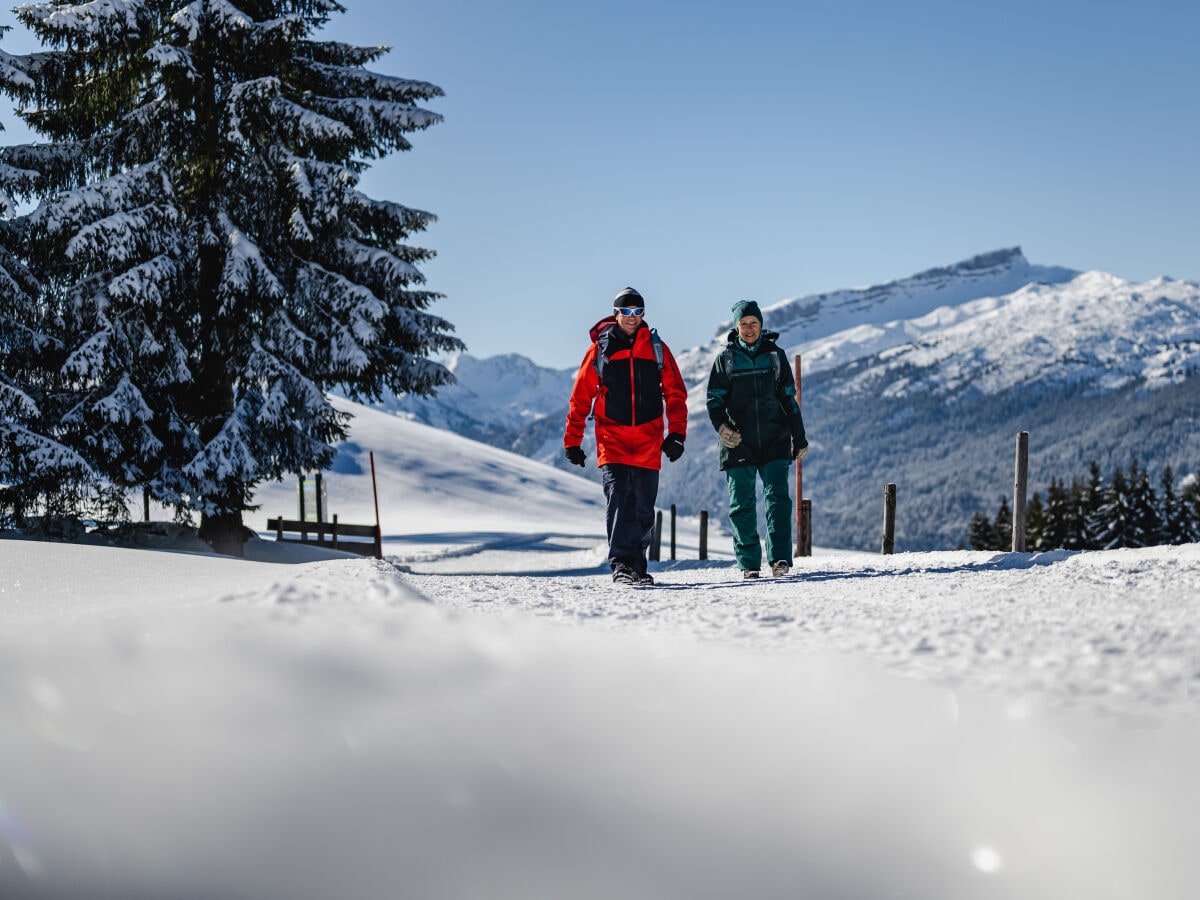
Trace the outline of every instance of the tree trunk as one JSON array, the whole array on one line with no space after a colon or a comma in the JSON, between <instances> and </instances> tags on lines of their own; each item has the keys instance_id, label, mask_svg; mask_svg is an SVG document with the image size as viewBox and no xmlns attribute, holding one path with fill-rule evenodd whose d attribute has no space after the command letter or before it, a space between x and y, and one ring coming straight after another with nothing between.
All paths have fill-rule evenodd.
<instances>
[{"instance_id":1,"label":"tree trunk","mask_svg":"<svg viewBox=\"0 0 1200 900\"><path fill-rule=\"evenodd\" d=\"M199 532L199 538L209 544L216 553L244 558L245 552L246 529L243 524L241 511L236 511L202 516Z\"/></svg>"}]
</instances>

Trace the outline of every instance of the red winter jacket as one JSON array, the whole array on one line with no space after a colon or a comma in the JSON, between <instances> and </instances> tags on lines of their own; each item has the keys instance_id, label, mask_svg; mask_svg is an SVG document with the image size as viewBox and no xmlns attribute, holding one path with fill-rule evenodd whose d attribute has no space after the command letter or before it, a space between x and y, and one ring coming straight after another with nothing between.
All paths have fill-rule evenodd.
<instances>
[{"instance_id":1,"label":"red winter jacket","mask_svg":"<svg viewBox=\"0 0 1200 900\"><path fill-rule=\"evenodd\" d=\"M577 373L567 414L564 447L581 446L589 413L594 414L598 466L614 463L658 470L661 466L661 446L666 433L675 433L685 437L687 424L686 387L676 362L666 345L662 343L662 367L660 371L649 329L643 321L631 339L621 330L612 315L595 324L590 333L592 342ZM597 370L596 359L604 356L603 377ZM664 406L667 424L664 430Z\"/></svg>"}]
</instances>

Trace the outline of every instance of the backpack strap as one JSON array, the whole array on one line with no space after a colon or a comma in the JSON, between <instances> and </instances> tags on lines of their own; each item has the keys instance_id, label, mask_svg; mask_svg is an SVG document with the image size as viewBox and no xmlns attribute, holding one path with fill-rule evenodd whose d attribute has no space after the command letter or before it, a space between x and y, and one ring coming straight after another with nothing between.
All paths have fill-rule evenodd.
<instances>
[{"instance_id":1,"label":"backpack strap","mask_svg":"<svg viewBox=\"0 0 1200 900\"><path fill-rule=\"evenodd\" d=\"M664 367L664 358L663 343L656 329L650 328L650 337L653 351L658 368L661 372ZM603 383L603 372L607 362L607 358L602 351L598 349L594 362L594 366L601 383Z\"/></svg>"},{"instance_id":2,"label":"backpack strap","mask_svg":"<svg viewBox=\"0 0 1200 900\"><path fill-rule=\"evenodd\" d=\"M771 352L771 357L773 366L774 384L777 391L782 384L782 365L780 357L782 352L781 348L775 347ZM733 349L732 345L727 345L721 353L722 367L726 377L731 377L733 369Z\"/></svg>"},{"instance_id":3,"label":"backpack strap","mask_svg":"<svg viewBox=\"0 0 1200 900\"><path fill-rule=\"evenodd\" d=\"M653 350L658 368L661 372L664 367L664 360L663 345L656 328L650 328L650 336Z\"/></svg>"}]
</instances>

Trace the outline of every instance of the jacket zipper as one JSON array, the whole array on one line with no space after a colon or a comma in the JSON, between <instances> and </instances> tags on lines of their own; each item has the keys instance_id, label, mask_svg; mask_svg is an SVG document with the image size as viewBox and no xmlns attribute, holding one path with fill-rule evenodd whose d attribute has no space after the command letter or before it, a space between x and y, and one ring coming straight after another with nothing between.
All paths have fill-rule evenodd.
<instances>
[{"instance_id":1,"label":"jacket zipper","mask_svg":"<svg viewBox=\"0 0 1200 900\"><path fill-rule=\"evenodd\" d=\"M630 396L631 402L631 427L637 426L636 415L636 390L635 377L634 354L634 347L631 345L629 360L630 382L631 392ZM636 346L636 334L634 343Z\"/></svg>"}]
</instances>

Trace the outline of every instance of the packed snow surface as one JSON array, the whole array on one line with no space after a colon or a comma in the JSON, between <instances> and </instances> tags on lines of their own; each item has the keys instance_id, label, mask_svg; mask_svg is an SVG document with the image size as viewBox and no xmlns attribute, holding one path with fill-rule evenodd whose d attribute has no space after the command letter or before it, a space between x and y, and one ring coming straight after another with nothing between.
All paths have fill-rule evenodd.
<instances>
[{"instance_id":1,"label":"packed snow surface","mask_svg":"<svg viewBox=\"0 0 1200 900\"><path fill-rule=\"evenodd\" d=\"M1200 776L1200 545L1080 554L908 553L886 556L819 549L785 578L742 583L731 562L728 537L713 525L710 559L698 560L696 520L677 522L676 559L653 564L654 588L615 587L606 572L598 485L408 421L362 410L328 483L328 510L347 522L374 521L369 454L374 451L386 561L256 540L244 560L173 550L0 540L0 897L9 898L607 898L1192 898L1200 875ZM260 517L294 514L295 485L264 489Z\"/></svg>"}]
</instances>

